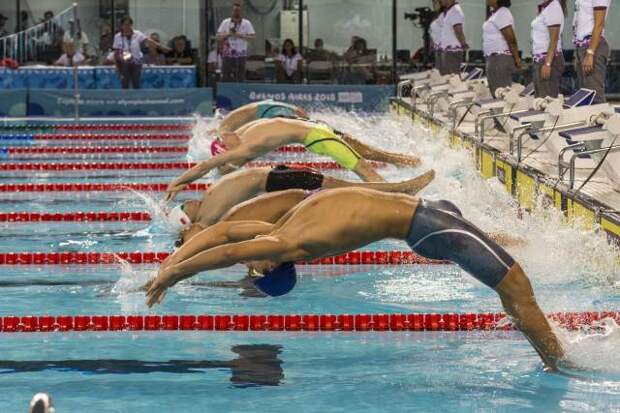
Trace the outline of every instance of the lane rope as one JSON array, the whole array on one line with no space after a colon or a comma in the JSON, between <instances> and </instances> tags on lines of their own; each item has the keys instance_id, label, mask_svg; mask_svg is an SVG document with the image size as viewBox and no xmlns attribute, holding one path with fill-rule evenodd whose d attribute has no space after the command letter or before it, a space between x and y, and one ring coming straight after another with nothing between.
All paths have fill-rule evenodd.
<instances>
[{"instance_id":1,"label":"lane rope","mask_svg":"<svg viewBox=\"0 0 620 413\"><path fill-rule=\"evenodd\" d=\"M156 192L165 191L169 183L44 183L36 184L28 183L26 184L0 184L0 192L16 193L23 192L96 192L124 191L131 190L146 192L151 191ZM191 183L183 190L188 191L203 191L209 188L211 184L201 183Z\"/></svg>"},{"instance_id":2,"label":"lane rope","mask_svg":"<svg viewBox=\"0 0 620 413\"><path fill-rule=\"evenodd\" d=\"M89 154L112 153L187 153L189 147L185 146L60 146L44 147L19 146L15 147L0 147L0 156L4 155L6 156L24 154ZM291 145L279 148L273 152L286 153L302 153L306 152L305 147L300 145Z\"/></svg>"},{"instance_id":3,"label":"lane rope","mask_svg":"<svg viewBox=\"0 0 620 413\"><path fill-rule=\"evenodd\" d=\"M54 316L48 315L5 316L1 318L1 331L5 333L28 332L47 332L126 331L130 332L139 331L262 331L279 332L283 331L310 332L324 331L363 332L447 331L451 332L500 330L505 331L517 330L515 326L503 313L420 313L410 314L287 314L185 315L65 315ZM593 325L598 321L609 317L620 323L620 313L615 311L593 312L572 312L552 313L547 316L566 329L574 330Z\"/></svg>"},{"instance_id":4,"label":"lane rope","mask_svg":"<svg viewBox=\"0 0 620 413\"><path fill-rule=\"evenodd\" d=\"M121 162L91 163L87 162L81 163L0 163L0 171L75 171L98 170L182 170L191 168L197 164L193 162ZM332 161L317 162L251 162L245 165L248 167L273 167L277 165L283 165L294 168L309 168L326 170L343 169L340 165ZM376 168L383 168L387 164L376 162L370 162Z\"/></svg>"},{"instance_id":5,"label":"lane rope","mask_svg":"<svg viewBox=\"0 0 620 413\"><path fill-rule=\"evenodd\" d=\"M138 252L118 252L114 253L106 252L12 252L0 253L0 265L18 266L25 265L86 265L113 264L122 260L134 264L159 264L169 256L168 252ZM354 251L334 256L299 262L298 265L402 265L406 264L417 265L430 265L449 264L448 262L432 260L422 257L410 251L397 251Z\"/></svg>"},{"instance_id":6,"label":"lane rope","mask_svg":"<svg viewBox=\"0 0 620 413\"><path fill-rule=\"evenodd\" d=\"M186 134L163 134L159 133L155 134L95 134L91 133L69 134L47 133L40 133L36 134L20 134L0 135L0 141L7 144L13 141L62 141L67 140L72 141L93 140L97 141L104 140L108 140L112 141L121 140L142 141L157 140L187 141L191 139L192 135Z\"/></svg>"},{"instance_id":7,"label":"lane rope","mask_svg":"<svg viewBox=\"0 0 620 413\"><path fill-rule=\"evenodd\" d=\"M43 130L59 130L78 131L82 130L87 131L97 130L110 131L133 131L156 130L165 131L186 130L190 130L196 125L193 123L186 123L95 123L73 124L65 123L61 124L13 125L0 125L0 130L38 131Z\"/></svg>"}]
</instances>

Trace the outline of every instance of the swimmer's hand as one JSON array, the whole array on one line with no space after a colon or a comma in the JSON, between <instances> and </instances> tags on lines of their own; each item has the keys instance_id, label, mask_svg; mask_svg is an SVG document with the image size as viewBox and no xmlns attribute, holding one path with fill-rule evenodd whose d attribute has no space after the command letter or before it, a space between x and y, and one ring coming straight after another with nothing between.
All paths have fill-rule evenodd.
<instances>
[{"instance_id":1,"label":"swimmer's hand","mask_svg":"<svg viewBox=\"0 0 620 413\"><path fill-rule=\"evenodd\" d=\"M146 291L146 303L148 307L152 307L155 304L161 304L165 296L167 289L175 285L177 281L172 272L169 268L160 271L158 275L147 282L143 287Z\"/></svg>"},{"instance_id":2,"label":"swimmer's hand","mask_svg":"<svg viewBox=\"0 0 620 413\"><path fill-rule=\"evenodd\" d=\"M178 184L174 182L170 184L166 190L166 194L164 200L166 202L171 202L176 196L178 192L184 189L187 185L185 184Z\"/></svg>"}]
</instances>

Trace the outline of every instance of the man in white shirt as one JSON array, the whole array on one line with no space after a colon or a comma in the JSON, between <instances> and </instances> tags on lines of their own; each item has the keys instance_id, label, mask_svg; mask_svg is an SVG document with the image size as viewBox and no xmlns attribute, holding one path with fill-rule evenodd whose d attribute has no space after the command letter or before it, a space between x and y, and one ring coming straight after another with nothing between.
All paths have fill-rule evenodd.
<instances>
[{"instance_id":1,"label":"man in white shirt","mask_svg":"<svg viewBox=\"0 0 620 413\"><path fill-rule=\"evenodd\" d=\"M113 44L114 58L121 79L122 89L128 89L130 82L134 89L140 89L141 72L143 60L142 44L144 43L153 45L165 52L170 52L169 48L160 44L139 31L133 29L133 21L130 16L125 16L120 20L121 28L120 32L115 35Z\"/></svg>"},{"instance_id":2,"label":"man in white shirt","mask_svg":"<svg viewBox=\"0 0 620 413\"><path fill-rule=\"evenodd\" d=\"M85 59L83 55L80 52L76 51L76 45L72 42L64 42L64 48L65 52L55 63L56 66L72 67L81 65Z\"/></svg>"},{"instance_id":3,"label":"man in white shirt","mask_svg":"<svg viewBox=\"0 0 620 413\"><path fill-rule=\"evenodd\" d=\"M218 40L223 41L223 48L222 53L223 61L222 63L223 81L228 82L236 81L241 82L245 81L245 65L247 57L248 42L255 39L255 31L250 21L246 19L242 18L241 7L240 3L234 3L232 10L232 17L225 19L221 24L218 30L217 35Z\"/></svg>"},{"instance_id":4,"label":"man in white shirt","mask_svg":"<svg viewBox=\"0 0 620 413\"><path fill-rule=\"evenodd\" d=\"M75 23L72 18L69 22L69 29L64 33L63 38L63 43L67 43L70 42L74 43L77 53L86 56L90 56L89 50L90 46L88 37L86 33L82 31L79 20Z\"/></svg>"}]
</instances>

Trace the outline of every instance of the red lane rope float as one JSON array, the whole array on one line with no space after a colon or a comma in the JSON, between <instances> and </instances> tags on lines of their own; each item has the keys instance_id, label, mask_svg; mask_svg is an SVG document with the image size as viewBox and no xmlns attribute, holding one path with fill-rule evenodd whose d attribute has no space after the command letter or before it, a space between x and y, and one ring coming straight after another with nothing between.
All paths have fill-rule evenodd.
<instances>
[{"instance_id":1,"label":"red lane rope float","mask_svg":"<svg viewBox=\"0 0 620 413\"><path fill-rule=\"evenodd\" d=\"M7 155L30 154L90 154L113 153L187 153L188 149L186 146L91 146L60 146L58 147L9 147L6 151ZM278 149L276 152L287 153L302 153L306 151L304 146L286 146Z\"/></svg>"},{"instance_id":2,"label":"red lane rope float","mask_svg":"<svg viewBox=\"0 0 620 413\"><path fill-rule=\"evenodd\" d=\"M182 315L64 315L55 316L47 315L5 316L1 318L1 331L5 333L25 332L144 331L270 331L274 332L287 331L303 332L332 331L359 332L448 331L452 332L482 330L480 331L500 330L505 331L516 330L515 325L509 321L504 313L469 313L465 314L451 313L419 313L412 314L290 314ZM568 312L547 314L565 329L574 330L591 325L604 318L612 318L620 323L620 313L615 311L603 312Z\"/></svg>"},{"instance_id":3,"label":"red lane rope float","mask_svg":"<svg viewBox=\"0 0 620 413\"><path fill-rule=\"evenodd\" d=\"M76 146L60 146L58 147L11 147L7 149L7 155L32 154L82 154L127 153L187 153L188 147L172 146L107 146L92 147Z\"/></svg>"},{"instance_id":4,"label":"red lane rope float","mask_svg":"<svg viewBox=\"0 0 620 413\"><path fill-rule=\"evenodd\" d=\"M194 126L194 124L58 124L56 125L47 125L33 126L33 128L39 128L48 129L77 131L82 130L101 130L106 131L110 130L119 131L132 131L155 130L163 131L180 130L191 130Z\"/></svg>"},{"instance_id":5,"label":"red lane rope float","mask_svg":"<svg viewBox=\"0 0 620 413\"><path fill-rule=\"evenodd\" d=\"M196 163L190 162L159 162L138 163L126 162L120 163L115 163L0 163L0 171L74 171L97 170L165 170L188 169L196 165ZM295 168L309 168L326 170L333 169L343 169L340 165L335 162L329 161L323 162L251 162L246 165L249 167L272 167L276 165L283 165ZM385 167L385 163L372 162L373 166L377 168Z\"/></svg>"},{"instance_id":6,"label":"red lane rope float","mask_svg":"<svg viewBox=\"0 0 620 413\"><path fill-rule=\"evenodd\" d=\"M14 222L18 223L35 222L109 222L151 221L151 215L147 212L83 212L61 213L18 212L10 212L6 213L0 212L0 222Z\"/></svg>"},{"instance_id":7,"label":"red lane rope float","mask_svg":"<svg viewBox=\"0 0 620 413\"><path fill-rule=\"evenodd\" d=\"M47 183L45 184L0 184L0 192L18 193L19 192L91 192L114 191L122 191L133 190L146 192L149 191L165 191L168 186L168 183L71 183ZM211 185L203 183L191 183L184 190L191 191L203 191L208 189Z\"/></svg>"},{"instance_id":8,"label":"red lane rope float","mask_svg":"<svg viewBox=\"0 0 620 413\"><path fill-rule=\"evenodd\" d=\"M37 134L33 136L33 140L177 140L188 141L191 137L191 135L185 134L94 134Z\"/></svg>"},{"instance_id":9,"label":"red lane rope float","mask_svg":"<svg viewBox=\"0 0 620 413\"><path fill-rule=\"evenodd\" d=\"M82 265L105 264L115 264L119 259L134 264L159 264L169 256L169 252L124 252L112 253L90 252L7 252L0 254L0 265ZM410 251L355 251L335 256L320 258L310 261L299 262L300 265L394 265L413 264L417 265L424 264L447 264L447 262L431 260L420 256Z\"/></svg>"}]
</instances>

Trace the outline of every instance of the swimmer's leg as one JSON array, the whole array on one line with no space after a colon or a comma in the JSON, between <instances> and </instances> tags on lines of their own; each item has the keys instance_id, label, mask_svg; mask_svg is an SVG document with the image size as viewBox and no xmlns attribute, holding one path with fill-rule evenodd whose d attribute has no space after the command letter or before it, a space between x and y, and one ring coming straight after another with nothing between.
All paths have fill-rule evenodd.
<instances>
[{"instance_id":1,"label":"swimmer's leg","mask_svg":"<svg viewBox=\"0 0 620 413\"><path fill-rule=\"evenodd\" d=\"M479 229L455 213L440 209L423 200L417 206L407 240L413 250L423 256L434 259L449 260L457 264L477 279L497 292L507 313L514 317L516 324L526 336L547 365L554 368L563 354L560 342L552 331L544 315L536 303L530 282L519 266L508 253Z\"/></svg>"},{"instance_id":2,"label":"swimmer's leg","mask_svg":"<svg viewBox=\"0 0 620 413\"><path fill-rule=\"evenodd\" d=\"M536 301L531 284L529 280L519 265L515 263L505 277L495 288L500 298L506 313L512 317L518 328L522 331L548 367L555 369L558 363L564 355L561 344L551 328L548 321Z\"/></svg>"},{"instance_id":3,"label":"swimmer's leg","mask_svg":"<svg viewBox=\"0 0 620 413\"><path fill-rule=\"evenodd\" d=\"M388 152L383 150L363 143L346 134L342 135L342 139L348 144L364 158L369 160L388 163L405 166L418 166L421 162L419 157Z\"/></svg>"},{"instance_id":4,"label":"swimmer's leg","mask_svg":"<svg viewBox=\"0 0 620 413\"><path fill-rule=\"evenodd\" d=\"M374 167L370 163L370 162L364 159L359 159L354 169L353 170L363 181L368 182L385 182L385 179L375 171Z\"/></svg>"},{"instance_id":5,"label":"swimmer's leg","mask_svg":"<svg viewBox=\"0 0 620 413\"><path fill-rule=\"evenodd\" d=\"M328 189L350 187L372 189L385 192L399 192L406 193L413 195L420 191L433 181L435 174L435 170L430 170L425 173L409 180L398 182L366 182L362 183L356 182L352 182L341 180L328 176L324 176L322 187Z\"/></svg>"}]
</instances>

